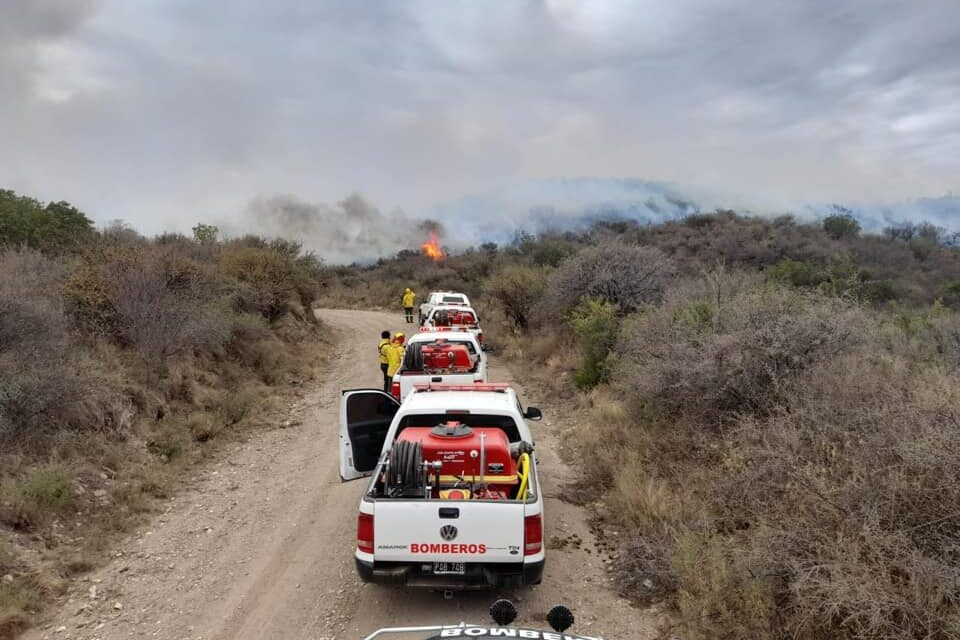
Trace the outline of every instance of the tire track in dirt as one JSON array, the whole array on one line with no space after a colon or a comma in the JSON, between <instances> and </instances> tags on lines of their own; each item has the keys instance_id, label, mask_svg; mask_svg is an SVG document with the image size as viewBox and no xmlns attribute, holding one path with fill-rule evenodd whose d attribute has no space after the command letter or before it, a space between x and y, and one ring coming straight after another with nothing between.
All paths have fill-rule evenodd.
<instances>
[{"instance_id":1,"label":"tire track in dirt","mask_svg":"<svg viewBox=\"0 0 960 640\"><path fill-rule=\"evenodd\" d=\"M540 586L512 591L459 594L449 601L437 593L362 584L357 577L352 562L357 504L366 482L340 483L337 466L339 390L381 385L374 349L381 329L412 331L399 314L322 309L316 313L334 334L334 350L320 384L293 407L294 426L253 434L247 442L228 444L214 462L197 471L192 483L165 504L160 514L120 544L111 563L72 585L69 597L48 623L25 634L25 638L117 639L121 638L270 639L361 638L380 626L488 620L487 607L495 597L513 597L520 611L518 623L542 625L544 613L558 601L570 605L578 616L577 631L614 638L654 638L656 614L634 609L611 589L605 565L594 543L586 510L560 500L561 489L575 477L558 455L563 419L519 389L524 402L542 406L546 419L533 425L546 501L546 539L580 539L583 543L548 550L544 582ZM491 380L514 382L507 369L492 359Z\"/></svg>"}]
</instances>

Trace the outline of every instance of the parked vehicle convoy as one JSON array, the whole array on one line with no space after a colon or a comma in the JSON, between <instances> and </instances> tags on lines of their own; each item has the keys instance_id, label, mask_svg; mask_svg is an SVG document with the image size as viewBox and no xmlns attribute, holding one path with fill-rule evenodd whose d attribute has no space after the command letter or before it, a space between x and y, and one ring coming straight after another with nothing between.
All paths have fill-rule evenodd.
<instances>
[{"instance_id":1,"label":"parked vehicle convoy","mask_svg":"<svg viewBox=\"0 0 960 640\"><path fill-rule=\"evenodd\" d=\"M463 293L452 291L436 291L430 293L426 300L419 306L419 321L421 325L428 316L435 306L442 305L457 305L470 306L470 302L467 296Z\"/></svg>"},{"instance_id":2,"label":"parked vehicle convoy","mask_svg":"<svg viewBox=\"0 0 960 640\"><path fill-rule=\"evenodd\" d=\"M432 383L455 384L468 384L487 381L487 358L475 335L469 332L446 330L421 331L407 342L406 351L400 367L392 379L391 395L398 399L404 398L419 384Z\"/></svg>"},{"instance_id":3,"label":"parked vehicle convoy","mask_svg":"<svg viewBox=\"0 0 960 640\"><path fill-rule=\"evenodd\" d=\"M472 307L465 305L438 305L433 308L423 322L422 330L432 330L440 328L458 329L471 332L476 336L479 343L483 346L483 335L478 314Z\"/></svg>"},{"instance_id":4,"label":"parked vehicle convoy","mask_svg":"<svg viewBox=\"0 0 960 640\"><path fill-rule=\"evenodd\" d=\"M533 452L534 441L527 421L540 420L541 412L533 406L523 411L515 391L506 384L476 384L462 385L425 384L416 386L401 402L378 389L347 390L342 393L340 413L340 473L343 481L372 476L359 504L355 564L363 581L449 590L520 586L540 583L545 559L543 539L543 499Z\"/></svg>"}]
</instances>

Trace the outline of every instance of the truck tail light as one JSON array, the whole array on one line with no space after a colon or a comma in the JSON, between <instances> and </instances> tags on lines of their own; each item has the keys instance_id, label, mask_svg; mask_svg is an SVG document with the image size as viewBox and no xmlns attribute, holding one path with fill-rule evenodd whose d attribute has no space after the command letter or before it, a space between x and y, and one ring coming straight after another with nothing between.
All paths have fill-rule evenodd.
<instances>
[{"instance_id":1,"label":"truck tail light","mask_svg":"<svg viewBox=\"0 0 960 640\"><path fill-rule=\"evenodd\" d=\"M372 554L374 551L374 515L359 512L357 524L357 549L362 552Z\"/></svg>"},{"instance_id":2,"label":"truck tail light","mask_svg":"<svg viewBox=\"0 0 960 640\"><path fill-rule=\"evenodd\" d=\"M393 381L391 385L391 395L398 400L400 400L401 390L400 381Z\"/></svg>"},{"instance_id":3,"label":"truck tail light","mask_svg":"<svg viewBox=\"0 0 960 640\"><path fill-rule=\"evenodd\" d=\"M524 520L524 555L527 556L538 554L542 548L542 517L540 513L536 515L526 516Z\"/></svg>"}]
</instances>

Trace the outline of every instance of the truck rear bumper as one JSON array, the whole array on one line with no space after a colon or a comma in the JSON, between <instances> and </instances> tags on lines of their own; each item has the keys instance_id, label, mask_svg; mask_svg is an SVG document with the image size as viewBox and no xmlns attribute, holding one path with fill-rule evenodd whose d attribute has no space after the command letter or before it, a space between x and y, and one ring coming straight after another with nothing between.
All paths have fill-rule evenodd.
<instances>
[{"instance_id":1,"label":"truck rear bumper","mask_svg":"<svg viewBox=\"0 0 960 640\"><path fill-rule=\"evenodd\" d=\"M539 584L543 578L544 559L537 562L506 564L467 564L465 576L433 575L429 569L430 563L416 563L370 562L354 557L359 576L365 582L400 585L415 588L454 590L479 590L504 587L515 587Z\"/></svg>"}]
</instances>

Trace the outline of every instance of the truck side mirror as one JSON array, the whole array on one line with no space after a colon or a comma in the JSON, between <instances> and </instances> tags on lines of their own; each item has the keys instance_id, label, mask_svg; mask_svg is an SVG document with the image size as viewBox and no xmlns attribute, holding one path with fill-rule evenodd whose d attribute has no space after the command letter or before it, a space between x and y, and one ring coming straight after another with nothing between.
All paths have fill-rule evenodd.
<instances>
[{"instance_id":1,"label":"truck side mirror","mask_svg":"<svg viewBox=\"0 0 960 640\"><path fill-rule=\"evenodd\" d=\"M542 413L540 409L536 407L528 407L524 413L524 417L528 420L534 421L538 421L542 419Z\"/></svg>"}]
</instances>

